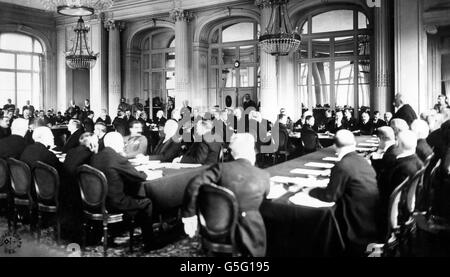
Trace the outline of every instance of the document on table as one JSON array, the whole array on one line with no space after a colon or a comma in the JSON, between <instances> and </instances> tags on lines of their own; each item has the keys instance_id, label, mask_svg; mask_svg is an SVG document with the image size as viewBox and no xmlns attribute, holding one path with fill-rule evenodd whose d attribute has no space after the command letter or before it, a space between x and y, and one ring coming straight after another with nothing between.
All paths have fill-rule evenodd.
<instances>
[{"instance_id":1,"label":"document on table","mask_svg":"<svg viewBox=\"0 0 450 277\"><path fill-rule=\"evenodd\" d=\"M367 147L377 147L380 145L377 143L359 143L358 146Z\"/></svg>"},{"instance_id":2,"label":"document on table","mask_svg":"<svg viewBox=\"0 0 450 277\"><path fill-rule=\"evenodd\" d=\"M310 163L306 163L305 166L310 167L321 168L325 168L330 169L334 167L335 165L331 163L322 163L312 162L308 162Z\"/></svg>"},{"instance_id":3,"label":"document on table","mask_svg":"<svg viewBox=\"0 0 450 277\"><path fill-rule=\"evenodd\" d=\"M269 194L265 197L268 199L275 199L280 197L284 195L288 191L284 188L284 184L276 183L272 183L272 181L270 185L270 189Z\"/></svg>"},{"instance_id":4,"label":"document on table","mask_svg":"<svg viewBox=\"0 0 450 277\"><path fill-rule=\"evenodd\" d=\"M149 181L161 178L163 177L163 171L161 170L152 170L150 171L145 171L146 175L147 175L147 179L145 180Z\"/></svg>"},{"instance_id":5,"label":"document on table","mask_svg":"<svg viewBox=\"0 0 450 277\"><path fill-rule=\"evenodd\" d=\"M312 187L325 187L329 184L329 180L328 178L319 180L315 178L295 177L275 176L270 179L272 183L285 184L292 184L296 185L297 188ZM293 188L292 191L296 191L296 188Z\"/></svg>"},{"instance_id":6,"label":"document on table","mask_svg":"<svg viewBox=\"0 0 450 277\"><path fill-rule=\"evenodd\" d=\"M366 142L371 143L379 143L379 140L375 138L371 139L366 140Z\"/></svg>"},{"instance_id":7,"label":"document on table","mask_svg":"<svg viewBox=\"0 0 450 277\"><path fill-rule=\"evenodd\" d=\"M294 169L290 171L290 173L295 174L311 175L324 176L329 176L331 172L332 171L328 169L326 170L316 170L297 168L299 169Z\"/></svg>"},{"instance_id":8,"label":"document on table","mask_svg":"<svg viewBox=\"0 0 450 277\"><path fill-rule=\"evenodd\" d=\"M328 161L337 162L341 160L337 157L326 157L322 159L324 161Z\"/></svg>"},{"instance_id":9,"label":"document on table","mask_svg":"<svg viewBox=\"0 0 450 277\"><path fill-rule=\"evenodd\" d=\"M309 192L300 192L289 198L290 202L296 205L309 207L314 208L318 208L331 207L335 205L335 203L333 202L324 202L312 197L307 193Z\"/></svg>"}]
</instances>

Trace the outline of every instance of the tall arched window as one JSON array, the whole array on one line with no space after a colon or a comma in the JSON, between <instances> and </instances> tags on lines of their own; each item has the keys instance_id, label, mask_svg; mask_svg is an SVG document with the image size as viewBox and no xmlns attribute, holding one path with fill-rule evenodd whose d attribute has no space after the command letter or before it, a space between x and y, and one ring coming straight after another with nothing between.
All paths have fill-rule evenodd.
<instances>
[{"instance_id":1,"label":"tall arched window","mask_svg":"<svg viewBox=\"0 0 450 277\"><path fill-rule=\"evenodd\" d=\"M258 38L259 24L253 21L245 22L241 20L231 20L217 26L211 31L209 39L209 77L208 84L209 90L208 97L209 95L208 103L211 105L218 105L223 108L228 107L235 107L241 105L242 98L246 94L250 94L252 99L257 101L257 90L259 86L258 74L259 70Z\"/></svg>"},{"instance_id":2,"label":"tall arched window","mask_svg":"<svg viewBox=\"0 0 450 277\"><path fill-rule=\"evenodd\" d=\"M175 87L175 38L173 30L163 29L152 32L144 38L141 48L142 50L142 56L143 88L146 99L158 97L163 103L167 103L169 97L174 97ZM156 116L157 109L152 109L152 117Z\"/></svg>"},{"instance_id":3,"label":"tall arched window","mask_svg":"<svg viewBox=\"0 0 450 277\"><path fill-rule=\"evenodd\" d=\"M364 13L356 8L348 8L348 9L328 10L317 11L305 16L298 26L302 29L302 41L301 48L297 55L297 81L301 104L302 103L309 108L319 106L341 107L348 106L353 108L370 105L370 42L371 32L368 19Z\"/></svg>"},{"instance_id":4,"label":"tall arched window","mask_svg":"<svg viewBox=\"0 0 450 277\"><path fill-rule=\"evenodd\" d=\"M35 38L25 35L14 33L0 33L0 103L3 104L10 98L19 110L25 105L27 100L30 100L33 105L37 108L41 107L41 102L43 87L43 72L42 68L43 52L43 48L40 42Z\"/></svg>"}]
</instances>

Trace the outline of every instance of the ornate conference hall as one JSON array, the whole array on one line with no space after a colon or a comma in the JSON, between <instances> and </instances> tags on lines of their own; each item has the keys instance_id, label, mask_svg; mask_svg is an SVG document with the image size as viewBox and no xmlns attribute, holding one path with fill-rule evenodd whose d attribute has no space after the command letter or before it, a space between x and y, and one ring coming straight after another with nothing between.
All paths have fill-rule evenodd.
<instances>
[{"instance_id":1,"label":"ornate conference hall","mask_svg":"<svg viewBox=\"0 0 450 277\"><path fill-rule=\"evenodd\" d=\"M0 0L0 256L27 257L444 257L450 256L450 104L450 0L73 0Z\"/></svg>"}]
</instances>

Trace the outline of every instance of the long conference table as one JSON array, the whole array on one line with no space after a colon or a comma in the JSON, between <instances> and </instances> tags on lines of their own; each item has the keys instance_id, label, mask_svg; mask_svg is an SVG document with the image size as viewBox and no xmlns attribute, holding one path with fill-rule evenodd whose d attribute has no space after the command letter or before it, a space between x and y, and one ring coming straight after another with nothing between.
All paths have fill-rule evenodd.
<instances>
[{"instance_id":1,"label":"long conference table","mask_svg":"<svg viewBox=\"0 0 450 277\"><path fill-rule=\"evenodd\" d=\"M345 246L335 215L335 205L326 203L324 207L294 204L289 200L298 192L290 192L288 187L286 193L275 198L264 200L260 208L265 224L267 232L267 257L301 257L340 256ZM181 165L179 169L175 165L165 164L169 167L163 167L156 169L161 177L154 177L142 184L139 195L149 197L153 201L155 209L163 213L183 206L185 188L190 180L207 168L207 166L193 165ZM328 147L311 154L300 157L265 169L274 177L278 176L292 178L308 178L314 183L322 183L325 187L330 169L308 167L307 163L318 163L329 164L337 161L322 160L328 157L332 160L336 158L334 147ZM376 150L375 138L368 136L357 136L358 150L362 154ZM325 172L324 176L312 176L308 174L300 174L290 172L297 169L319 170ZM301 194L301 187L309 185L301 182L299 186Z\"/></svg>"}]
</instances>

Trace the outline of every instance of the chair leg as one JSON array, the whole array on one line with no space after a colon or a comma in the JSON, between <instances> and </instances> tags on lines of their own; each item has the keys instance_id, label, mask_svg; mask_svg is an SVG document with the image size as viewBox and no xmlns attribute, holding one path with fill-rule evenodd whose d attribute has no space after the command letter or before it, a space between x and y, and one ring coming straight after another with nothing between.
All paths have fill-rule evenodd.
<instances>
[{"instance_id":1,"label":"chair leg","mask_svg":"<svg viewBox=\"0 0 450 277\"><path fill-rule=\"evenodd\" d=\"M131 223L130 221L131 227L130 232L129 249L130 253L133 253L133 249L134 233L134 228L135 222L134 218L131 218Z\"/></svg>"},{"instance_id":2,"label":"chair leg","mask_svg":"<svg viewBox=\"0 0 450 277\"><path fill-rule=\"evenodd\" d=\"M82 251L84 252L86 247L87 233L87 222L85 221L83 221L82 228Z\"/></svg>"},{"instance_id":3,"label":"chair leg","mask_svg":"<svg viewBox=\"0 0 450 277\"><path fill-rule=\"evenodd\" d=\"M57 235L56 233L57 237L57 244L60 245L61 243L61 224L59 219L57 215L56 214L57 219L56 217L56 229Z\"/></svg>"},{"instance_id":4,"label":"chair leg","mask_svg":"<svg viewBox=\"0 0 450 277\"><path fill-rule=\"evenodd\" d=\"M42 219L42 212L40 211L38 211L38 216L37 231L37 241L40 242L41 233Z\"/></svg>"},{"instance_id":5,"label":"chair leg","mask_svg":"<svg viewBox=\"0 0 450 277\"><path fill-rule=\"evenodd\" d=\"M17 220L18 214L17 207L18 206L14 205L13 212L13 218L14 232L17 232Z\"/></svg>"},{"instance_id":6,"label":"chair leg","mask_svg":"<svg viewBox=\"0 0 450 277\"><path fill-rule=\"evenodd\" d=\"M103 222L104 241L103 243L104 253L104 257L108 256L107 255L107 249L108 233L108 229L107 222Z\"/></svg>"}]
</instances>

